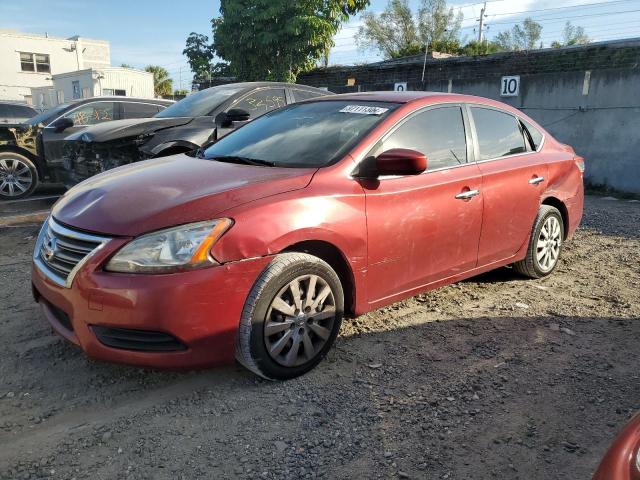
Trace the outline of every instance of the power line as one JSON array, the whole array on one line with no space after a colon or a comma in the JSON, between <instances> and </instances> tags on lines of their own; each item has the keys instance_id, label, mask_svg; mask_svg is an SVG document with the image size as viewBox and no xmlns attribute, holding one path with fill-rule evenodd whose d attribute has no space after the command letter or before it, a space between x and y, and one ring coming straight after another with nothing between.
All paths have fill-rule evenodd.
<instances>
[{"instance_id":1,"label":"power line","mask_svg":"<svg viewBox=\"0 0 640 480\"><path fill-rule=\"evenodd\" d=\"M595 6L615 4L625 2L634 1L636 0L613 0L613 1L582 4L578 4L569 6L540 9L529 10L514 12L498 13L488 15L493 17L500 16L515 15L519 14L540 12L574 8Z\"/></svg>"},{"instance_id":2,"label":"power line","mask_svg":"<svg viewBox=\"0 0 640 480\"><path fill-rule=\"evenodd\" d=\"M589 14L547 18L531 17L531 20L552 23L556 21L569 20L577 18L606 16L640 12L640 9L636 9L634 10L630 10L615 12L604 12ZM522 20L516 20L518 21L498 22L491 22L491 25L510 25L514 24L521 23Z\"/></svg>"}]
</instances>

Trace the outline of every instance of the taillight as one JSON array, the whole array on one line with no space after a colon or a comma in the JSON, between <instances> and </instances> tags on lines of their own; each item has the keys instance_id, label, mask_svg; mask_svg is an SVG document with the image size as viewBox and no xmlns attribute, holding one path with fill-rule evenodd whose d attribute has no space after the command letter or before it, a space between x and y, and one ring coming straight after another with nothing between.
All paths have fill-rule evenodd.
<instances>
[{"instance_id":1,"label":"taillight","mask_svg":"<svg viewBox=\"0 0 640 480\"><path fill-rule=\"evenodd\" d=\"M584 158L580 157L575 157L574 160L576 165L582 174L585 170L585 165Z\"/></svg>"}]
</instances>

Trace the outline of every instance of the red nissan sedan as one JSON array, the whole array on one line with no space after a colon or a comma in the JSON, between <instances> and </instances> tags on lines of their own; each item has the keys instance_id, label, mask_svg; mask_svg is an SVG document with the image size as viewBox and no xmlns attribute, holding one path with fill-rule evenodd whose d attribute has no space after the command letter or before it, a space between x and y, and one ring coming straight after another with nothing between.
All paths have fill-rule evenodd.
<instances>
[{"instance_id":1,"label":"red nissan sedan","mask_svg":"<svg viewBox=\"0 0 640 480\"><path fill-rule=\"evenodd\" d=\"M52 328L96 359L152 367L202 367L237 359L256 374L273 379L286 379L305 373L321 361L336 338L343 316L355 316L413 295L507 265L531 279L549 275L556 267L564 242L570 238L582 219L584 160L519 111L499 102L471 96L421 92L333 95L288 106L258 118L218 141L195 157L179 155L129 165L98 175L73 188L59 200L40 232L34 252L32 276L34 294Z\"/></svg>"}]
</instances>

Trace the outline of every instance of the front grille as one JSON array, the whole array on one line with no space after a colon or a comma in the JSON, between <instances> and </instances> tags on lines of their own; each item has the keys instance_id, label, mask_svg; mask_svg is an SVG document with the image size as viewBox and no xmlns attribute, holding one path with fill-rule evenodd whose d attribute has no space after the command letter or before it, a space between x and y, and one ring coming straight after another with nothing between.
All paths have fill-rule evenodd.
<instances>
[{"instance_id":1,"label":"front grille","mask_svg":"<svg viewBox=\"0 0 640 480\"><path fill-rule=\"evenodd\" d=\"M179 351L185 350L186 346L179 340L169 334L161 332L96 326L91 327L101 343L110 347L119 349L141 351L154 351L158 352Z\"/></svg>"},{"instance_id":2,"label":"front grille","mask_svg":"<svg viewBox=\"0 0 640 480\"><path fill-rule=\"evenodd\" d=\"M34 254L34 260L38 266L50 279L63 286L70 287L76 271L89 257L96 250L109 240L109 238L88 234L64 227L50 217L43 226L39 235Z\"/></svg>"}]
</instances>

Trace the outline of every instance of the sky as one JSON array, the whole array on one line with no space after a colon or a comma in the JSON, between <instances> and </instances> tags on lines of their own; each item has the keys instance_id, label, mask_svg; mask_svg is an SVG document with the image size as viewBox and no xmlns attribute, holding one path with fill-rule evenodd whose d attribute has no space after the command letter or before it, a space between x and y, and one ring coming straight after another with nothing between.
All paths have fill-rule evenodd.
<instances>
[{"instance_id":1,"label":"sky","mask_svg":"<svg viewBox=\"0 0 640 480\"><path fill-rule=\"evenodd\" d=\"M128 64L138 68L151 64L164 66L174 80L174 88L190 88L191 74L186 59L182 54L187 36L193 31L210 35L210 19L219 14L219 0L189 0L182 3L165 0L0 0L0 28L9 28L25 32L64 37L76 35L110 41L112 65ZM583 26L588 36L594 41L635 37L640 37L640 0L492 0L487 2L486 16L487 38L491 39L501 31L510 29L529 15L543 26L542 41L546 45L561 37L565 22L570 19L574 25ZM330 56L330 64L353 64L381 60L380 54L374 50L363 51L356 46L354 37L361 22L358 14L344 25L335 38L335 45ZM478 19L483 3L472 0L450 0L449 5L464 15L462 39L471 40L477 37ZM372 0L368 10L378 13L383 11L388 0ZM416 12L421 0L409 0L409 3Z\"/></svg>"}]
</instances>

